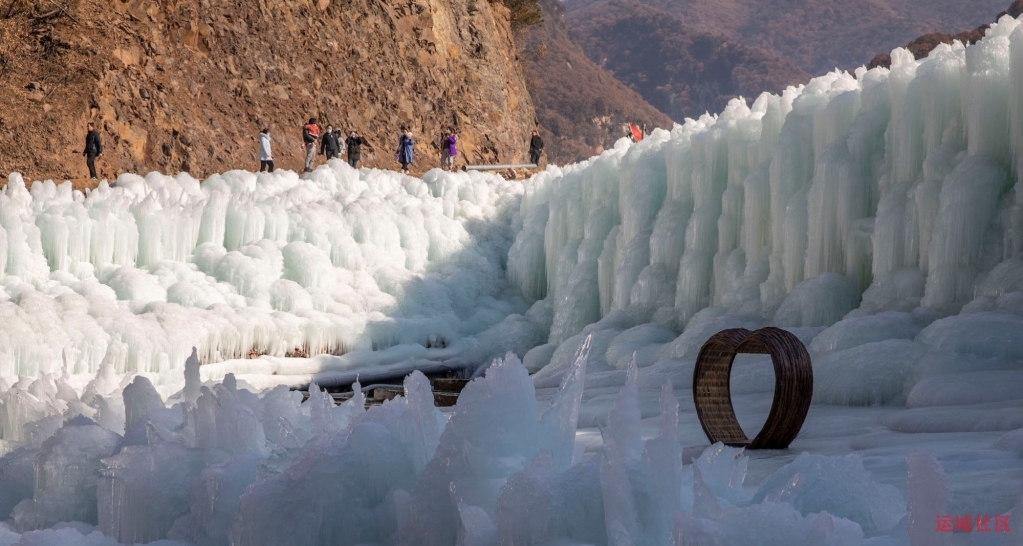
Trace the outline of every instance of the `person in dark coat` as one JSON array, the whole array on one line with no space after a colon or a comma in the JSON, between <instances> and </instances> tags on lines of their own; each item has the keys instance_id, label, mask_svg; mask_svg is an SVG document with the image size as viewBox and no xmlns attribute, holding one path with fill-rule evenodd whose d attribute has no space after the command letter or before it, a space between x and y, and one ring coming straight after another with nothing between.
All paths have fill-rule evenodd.
<instances>
[{"instance_id":1,"label":"person in dark coat","mask_svg":"<svg viewBox=\"0 0 1023 546\"><path fill-rule=\"evenodd\" d=\"M348 161L349 165L353 168L358 168L358 162L360 161L361 151L361 147L364 145L372 150L372 147L365 138L359 135L357 131L352 130L349 137L344 141L347 149Z\"/></svg>"},{"instance_id":2,"label":"person in dark coat","mask_svg":"<svg viewBox=\"0 0 1023 546\"><path fill-rule=\"evenodd\" d=\"M315 144L319 137L319 129L314 118L310 118L309 122L303 127L303 139L306 149L306 157L304 167L304 172L311 172L315 162Z\"/></svg>"},{"instance_id":3,"label":"person in dark coat","mask_svg":"<svg viewBox=\"0 0 1023 546\"><path fill-rule=\"evenodd\" d=\"M538 166L540 157L543 153L544 145L542 138L540 136L539 130L533 129L529 150L530 163Z\"/></svg>"},{"instance_id":4,"label":"person in dark coat","mask_svg":"<svg viewBox=\"0 0 1023 546\"><path fill-rule=\"evenodd\" d=\"M338 140L337 134L333 129L331 125L328 125L326 131L321 139L320 149L320 153L325 155L328 161L339 156L340 150L340 144Z\"/></svg>"},{"instance_id":5,"label":"person in dark coat","mask_svg":"<svg viewBox=\"0 0 1023 546\"><path fill-rule=\"evenodd\" d=\"M400 137L396 154L396 159L401 165L401 173L407 173L409 165L413 164L414 156L414 141L411 130L406 129Z\"/></svg>"},{"instance_id":6,"label":"person in dark coat","mask_svg":"<svg viewBox=\"0 0 1023 546\"><path fill-rule=\"evenodd\" d=\"M97 175L95 165L95 159L102 156L103 150L101 140L97 132L93 123L87 123L87 135L85 141L85 146L83 150L83 154L86 158L91 180L97 180Z\"/></svg>"},{"instance_id":7,"label":"person in dark coat","mask_svg":"<svg viewBox=\"0 0 1023 546\"><path fill-rule=\"evenodd\" d=\"M444 137L441 143L442 152L441 163L441 169L453 170L453 165L454 159L457 155L457 135L451 126L444 131Z\"/></svg>"}]
</instances>

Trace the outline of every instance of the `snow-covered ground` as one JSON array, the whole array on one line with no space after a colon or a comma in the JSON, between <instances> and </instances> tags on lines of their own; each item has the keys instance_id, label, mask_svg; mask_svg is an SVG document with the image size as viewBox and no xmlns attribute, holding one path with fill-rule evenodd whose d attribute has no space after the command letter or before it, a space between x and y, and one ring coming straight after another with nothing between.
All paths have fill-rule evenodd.
<instances>
[{"instance_id":1,"label":"snow-covered ground","mask_svg":"<svg viewBox=\"0 0 1023 546\"><path fill-rule=\"evenodd\" d=\"M731 103L726 110L562 169L553 167L523 183L480 174L431 172L419 179L332 162L308 176L231 171L200 183L187 175L126 175L85 195L51 182L27 184L15 173L0 196L0 514L0 544L113 544L169 539L193 544L640 545L872 545L1023 545L1023 182L1023 25L1007 17L974 47L941 46L923 62L897 49L890 69L830 74L779 95ZM803 340L814 359L814 400L802 432L788 451L743 451L708 444L694 412L691 389L696 353L709 336L724 328L782 326ZM310 383L344 385L409 371L465 368L478 377L447 414L432 408L427 381L418 371L406 379L407 396L365 412L359 399L335 408L315 386L309 403L287 387ZM742 355L730 381L739 420L752 437L772 403L773 372L766 356ZM942 517L981 520L974 532L940 533Z\"/></svg>"}]
</instances>

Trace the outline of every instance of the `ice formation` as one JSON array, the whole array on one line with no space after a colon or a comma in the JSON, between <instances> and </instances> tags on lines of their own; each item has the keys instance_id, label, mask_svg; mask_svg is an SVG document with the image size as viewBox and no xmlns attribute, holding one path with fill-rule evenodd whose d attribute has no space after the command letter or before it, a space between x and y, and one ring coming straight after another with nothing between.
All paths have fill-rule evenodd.
<instances>
[{"instance_id":1,"label":"ice formation","mask_svg":"<svg viewBox=\"0 0 1023 546\"><path fill-rule=\"evenodd\" d=\"M428 173L420 179L332 162L309 175L231 172L209 178L127 175L86 194L49 182L27 185L13 173L0 201L0 544L169 544L618 545L852 545L1019 544L1023 531L1020 479L1023 468L1023 24L1005 17L975 46L943 45L919 62L907 50L894 50L892 68L831 73L776 96L767 94L631 144L625 141L589 161L543 172L522 183L476 173ZM691 380L697 351L709 336L724 328L784 327L805 342L814 360L815 398L802 432L787 452L752 453L707 442L693 411ZM751 432L764 422L773 390L772 370L762 355L737 358L730 387L740 423ZM436 410L425 374L454 370L475 376L450 412ZM1010 533L943 534L938 519L965 515L1010 516ZM403 397L366 409L361 386L405 376ZM354 384L354 397L338 407L322 388ZM308 401L288 387L310 384Z\"/></svg>"},{"instance_id":2,"label":"ice formation","mask_svg":"<svg viewBox=\"0 0 1023 546\"><path fill-rule=\"evenodd\" d=\"M69 374L95 373L106 358L117 373L169 374L179 381L178 369L195 346L201 363L253 356L317 355L412 344L442 347L487 329L509 314L527 310L504 281L503 266L513 235L511 217L522 185L480 175L427 175L423 180L377 171L358 172L334 161L305 180L290 172L259 174L234 171L200 182L187 175L122 175L111 185L104 183L86 195L49 181L26 188L21 176L13 173L0 197L0 372L5 378L59 373L65 362Z\"/></svg>"}]
</instances>

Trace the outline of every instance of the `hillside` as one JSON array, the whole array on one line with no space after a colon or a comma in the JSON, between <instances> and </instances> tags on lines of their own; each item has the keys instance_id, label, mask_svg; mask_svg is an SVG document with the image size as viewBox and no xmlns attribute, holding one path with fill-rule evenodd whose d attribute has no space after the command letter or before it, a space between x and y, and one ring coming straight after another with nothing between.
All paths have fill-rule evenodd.
<instances>
[{"instance_id":1,"label":"hillside","mask_svg":"<svg viewBox=\"0 0 1023 546\"><path fill-rule=\"evenodd\" d=\"M953 33L993 21L995 15L1005 8L1005 0L642 0L644 4L670 13L684 23L699 31L722 34L739 43L771 52L790 61L809 74L821 74L837 67L850 68L859 66L879 51L887 51L907 43L918 36L932 32ZM570 13L594 3L596 0L568 0L566 7ZM569 16L569 29L575 34L574 18Z\"/></svg>"},{"instance_id":2,"label":"hillside","mask_svg":"<svg viewBox=\"0 0 1023 546\"><path fill-rule=\"evenodd\" d=\"M779 92L789 85L809 81L809 75L787 60L769 52L746 46L722 36L703 32L688 26L667 12L631 0L606 0L569 12L566 19L573 34L589 57L636 90L649 102L678 121L721 110L728 100L740 95L753 99L764 91Z\"/></svg>"},{"instance_id":3,"label":"hillside","mask_svg":"<svg viewBox=\"0 0 1023 546\"><path fill-rule=\"evenodd\" d=\"M592 62L570 35L564 21L564 9L559 0L541 0L543 23L530 28L517 36L529 90L535 106L550 161L562 164L587 158L601 152L623 136L623 126L629 123L670 129L673 124L670 118L643 99L636 91L627 87L612 75Z\"/></svg>"},{"instance_id":4,"label":"hillside","mask_svg":"<svg viewBox=\"0 0 1023 546\"><path fill-rule=\"evenodd\" d=\"M507 8L481 0L386 0L379 2L319 0L240 1L63 0L64 4L11 0L0 3L0 95L5 99L0 115L0 168L1 172L20 171L35 179L83 176L84 164L80 156L87 120L98 120L106 151L99 165L103 177L122 172L187 171L198 177L235 168L257 168L256 134L262 125L271 127L278 167L296 169L302 165L301 124L310 117L363 132L379 150L363 156L367 165L393 167L393 142L400 125L409 124L418 133L420 167L432 166L437 154L427 145L444 125L453 124L461 131L461 163L467 161L517 161L525 158L525 143L537 119L516 56Z\"/></svg>"},{"instance_id":5,"label":"hillside","mask_svg":"<svg viewBox=\"0 0 1023 546\"><path fill-rule=\"evenodd\" d=\"M958 41L966 45L970 45L984 38L986 30L989 28L990 24L982 24L976 28L951 34L938 32L932 32L919 37L908 43L904 47L914 54L917 60L927 57L936 46L942 43L950 43ZM1009 8L995 16L991 21L995 21L1004 15L1010 15L1015 18L1023 15L1023 0L1015 0ZM890 67L891 63L890 53L878 53L867 66L871 68L878 66Z\"/></svg>"}]
</instances>

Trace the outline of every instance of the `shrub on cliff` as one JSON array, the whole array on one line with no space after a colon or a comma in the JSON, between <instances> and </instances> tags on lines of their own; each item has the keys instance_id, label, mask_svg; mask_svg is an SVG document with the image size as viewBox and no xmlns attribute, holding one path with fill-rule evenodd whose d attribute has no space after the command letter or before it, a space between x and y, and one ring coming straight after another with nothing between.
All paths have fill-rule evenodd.
<instances>
[{"instance_id":1,"label":"shrub on cliff","mask_svg":"<svg viewBox=\"0 0 1023 546\"><path fill-rule=\"evenodd\" d=\"M541 5L539 0L501 0L504 6L510 10L511 14L511 25L514 30L518 30L524 28L536 25L543 21Z\"/></svg>"}]
</instances>

